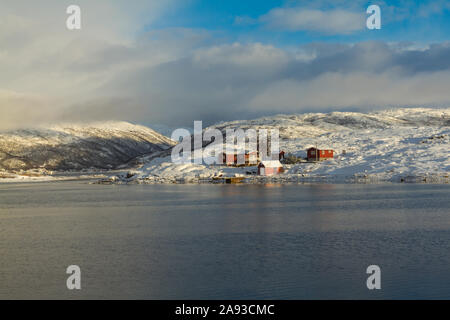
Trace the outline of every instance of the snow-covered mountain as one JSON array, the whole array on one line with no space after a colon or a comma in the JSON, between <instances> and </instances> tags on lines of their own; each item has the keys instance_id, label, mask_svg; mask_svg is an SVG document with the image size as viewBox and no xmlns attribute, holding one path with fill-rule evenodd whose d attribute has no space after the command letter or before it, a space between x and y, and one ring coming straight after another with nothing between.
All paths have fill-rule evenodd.
<instances>
[{"instance_id":1,"label":"snow-covered mountain","mask_svg":"<svg viewBox=\"0 0 450 320\"><path fill-rule=\"evenodd\" d=\"M280 115L252 120L243 120L219 123L213 127L224 131L229 128L278 129L280 133L280 149L299 157L305 157L307 148L313 146L335 150L334 159L316 163L301 162L294 164L285 164L285 174L268 178L255 176L256 167L239 168L192 163L176 164L171 161L171 148L175 142L151 129L122 122L97 123L89 125L62 125L46 129L24 130L0 134L0 171L16 172L31 169L59 171L90 169L124 169L118 176L116 172L107 173L113 183L161 183L209 181L216 177L243 176L249 182L282 181L305 181L324 178L341 181L360 179L364 181L431 181L448 182L450 173L450 108L433 109L429 108L410 108L367 113L344 112Z\"/></svg>"},{"instance_id":2,"label":"snow-covered mountain","mask_svg":"<svg viewBox=\"0 0 450 320\"><path fill-rule=\"evenodd\" d=\"M221 130L241 128L246 129L251 128L255 129L264 128L270 129L275 128L279 130L281 139L290 139L319 136L328 133L355 130L396 128L407 127L446 127L450 126L450 108L442 109L420 108L402 108L398 109L368 113L346 112L318 113L312 113L293 115L280 115L269 117L265 117L253 120L240 120L220 123L210 127Z\"/></svg>"},{"instance_id":3,"label":"snow-covered mountain","mask_svg":"<svg viewBox=\"0 0 450 320\"><path fill-rule=\"evenodd\" d=\"M240 175L246 177L248 181L265 181L269 180L286 181L304 181L310 179L323 178L344 181L361 178L365 181L448 181L450 172L450 108L442 109L420 108L406 108L369 113L344 112L322 113L315 113L296 115L280 115L252 120L243 120L220 123L211 127L224 131L229 128L278 129L280 133L280 147L287 153L300 157L305 157L307 147L316 146L320 149L332 149L336 152L334 159L316 163L299 163L285 166L285 173L271 178L258 177L248 172L257 171L251 168L235 168L216 165L194 164L173 164L170 156L147 159L142 167L134 172L132 178L121 181L142 183L209 180L215 177Z\"/></svg>"},{"instance_id":4,"label":"snow-covered mountain","mask_svg":"<svg viewBox=\"0 0 450 320\"><path fill-rule=\"evenodd\" d=\"M19 130L12 132L0 133L0 169L11 172L16 172L21 170L40 169L61 171L89 169L113 169L125 164L134 158L143 155L161 151L169 148L174 145L173 141L149 128L124 122L105 122L82 125L76 125L72 124L55 126L43 129Z\"/></svg>"}]
</instances>

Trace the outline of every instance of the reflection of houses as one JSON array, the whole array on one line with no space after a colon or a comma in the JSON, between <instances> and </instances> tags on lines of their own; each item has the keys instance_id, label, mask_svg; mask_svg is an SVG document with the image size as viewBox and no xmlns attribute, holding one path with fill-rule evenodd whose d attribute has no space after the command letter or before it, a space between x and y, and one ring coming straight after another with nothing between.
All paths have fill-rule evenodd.
<instances>
[{"instance_id":1,"label":"reflection of houses","mask_svg":"<svg viewBox=\"0 0 450 320\"><path fill-rule=\"evenodd\" d=\"M269 160L265 161L262 161L258 166L258 175L268 176L278 174L284 172L284 171L283 167L279 160Z\"/></svg>"},{"instance_id":2,"label":"reflection of houses","mask_svg":"<svg viewBox=\"0 0 450 320\"><path fill-rule=\"evenodd\" d=\"M251 152L246 152L245 154L233 153L221 153L219 156L218 163L222 163L228 166L238 166L242 165L243 166L247 166L256 165L258 162L258 154L255 150ZM244 163L242 163L242 155L244 158ZM238 159L240 155L241 159Z\"/></svg>"},{"instance_id":3,"label":"reflection of houses","mask_svg":"<svg viewBox=\"0 0 450 320\"><path fill-rule=\"evenodd\" d=\"M310 148L308 149L307 150L307 157L308 161L320 161L328 159L332 159L334 156L334 151L329 149L327 150L322 150L315 148Z\"/></svg>"}]
</instances>

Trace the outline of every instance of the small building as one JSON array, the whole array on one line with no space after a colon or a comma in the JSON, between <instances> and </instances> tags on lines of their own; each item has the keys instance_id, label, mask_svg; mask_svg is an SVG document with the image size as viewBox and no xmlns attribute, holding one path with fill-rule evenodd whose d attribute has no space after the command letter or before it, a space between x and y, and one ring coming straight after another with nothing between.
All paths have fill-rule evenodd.
<instances>
[{"instance_id":1,"label":"small building","mask_svg":"<svg viewBox=\"0 0 450 320\"><path fill-rule=\"evenodd\" d=\"M282 165L279 160L269 160L265 161L261 161L259 165L258 166L258 175L267 176L283 173L284 169Z\"/></svg>"},{"instance_id":2,"label":"small building","mask_svg":"<svg viewBox=\"0 0 450 320\"><path fill-rule=\"evenodd\" d=\"M310 161L320 161L324 160L331 159L334 157L334 151L330 149L323 149L323 150L312 147L312 148L307 149L307 160Z\"/></svg>"},{"instance_id":3,"label":"small building","mask_svg":"<svg viewBox=\"0 0 450 320\"><path fill-rule=\"evenodd\" d=\"M230 166L237 164L237 154L230 154L222 153L219 156L218 162ZM219 160L221 160L220 157L222 157L222 161Z\"/></svg>"},{"instance_id":4,"label":"small building","mask_svg":"<svg viewBox=\"0 0 450 320\"><path fill-rule=\"evenodd\" d=\"M248 166L257 165L258 161L258 154L256 151L246 152L244 155L244 163L238 163L238 153L221 153L219 156L219 163L223 163L224 165L231 166L240 166L238 165L245 166L243 165Z\"/></svg>"},{"instance_id":5,"label":"small building","mask_svg":"<svg viewBox=\"0 0 450 320\"><path fill-rule=\"evenodd\" d=\"M253 151L251 152L247 152L245 155L245 164L248 166L254 165L258 164L258 153L257 151Z\"/></svg>"}]
</instances>

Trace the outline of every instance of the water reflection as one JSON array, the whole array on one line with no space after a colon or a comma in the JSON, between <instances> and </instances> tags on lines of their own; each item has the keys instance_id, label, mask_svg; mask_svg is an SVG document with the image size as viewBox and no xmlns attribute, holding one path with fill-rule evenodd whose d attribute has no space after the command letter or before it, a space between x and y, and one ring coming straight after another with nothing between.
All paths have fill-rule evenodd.
<instances>
[{"instance_id":1,"label":"water reflection","mask_svg":"<svg viewBox=\"0 0 450 320\"><path fill-rule=\"evenodd\" d=\"M216 185L96 186L76 182L58 184L0 185L0 298L142 298L241 299L361 298L450 298L450 213L450 186L426 185ZM77 294L65 289L65 267L70 264L80 264L83 274L83 290ZM383 274L383 291L369 293L365 286L365 268L370 264L380 264Z\"/></svg>"}]
</instances>

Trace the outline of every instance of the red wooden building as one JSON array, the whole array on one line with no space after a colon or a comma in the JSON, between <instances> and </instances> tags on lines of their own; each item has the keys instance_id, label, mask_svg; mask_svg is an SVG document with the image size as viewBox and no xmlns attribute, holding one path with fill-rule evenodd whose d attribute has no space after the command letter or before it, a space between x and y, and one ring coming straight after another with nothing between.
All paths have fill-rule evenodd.
<instances>
[{"instance_id":1,"label":"red wooden building","mask_svg":"<svg viewBox=\"0 0 450 320\"><path fill-rule=\"evenodd\" d=\"M268 176L277 174L285 172L283 167L279 160L270 160L268 161L262 161L258 166L258 175Z\"/></svg>"},{"instance_id":2,"label":"red wooden building","mask_svg":"<svg viewBox=\"0 0 450 320\"><path fill-rule=\"evenodd\" d=\"M255 151L251 152L248 152L244 154L244 163L238 163L238 154L236 153L226 154L228 153L221 153L219 156L219 162L220 164L220 159L224 165L231 166L236 166L243 165L247 166L256 165L258 162L258 153ZM221 156L223 158L221 159L220 158Z\"/></svg>"},{"instance_id":3,"label":"red wooden building","mask_svg":"<svg viewBox=\"0 0 450 320\"><path fill-rule=\"evenodd\" d=\"M331 159L334 157L334 151L330 149L325 150L327 149L322 150L315 148L311 148L307 149L307 157L308 161L320 161L324 160Z\"/></svg>"}]
</instances>

